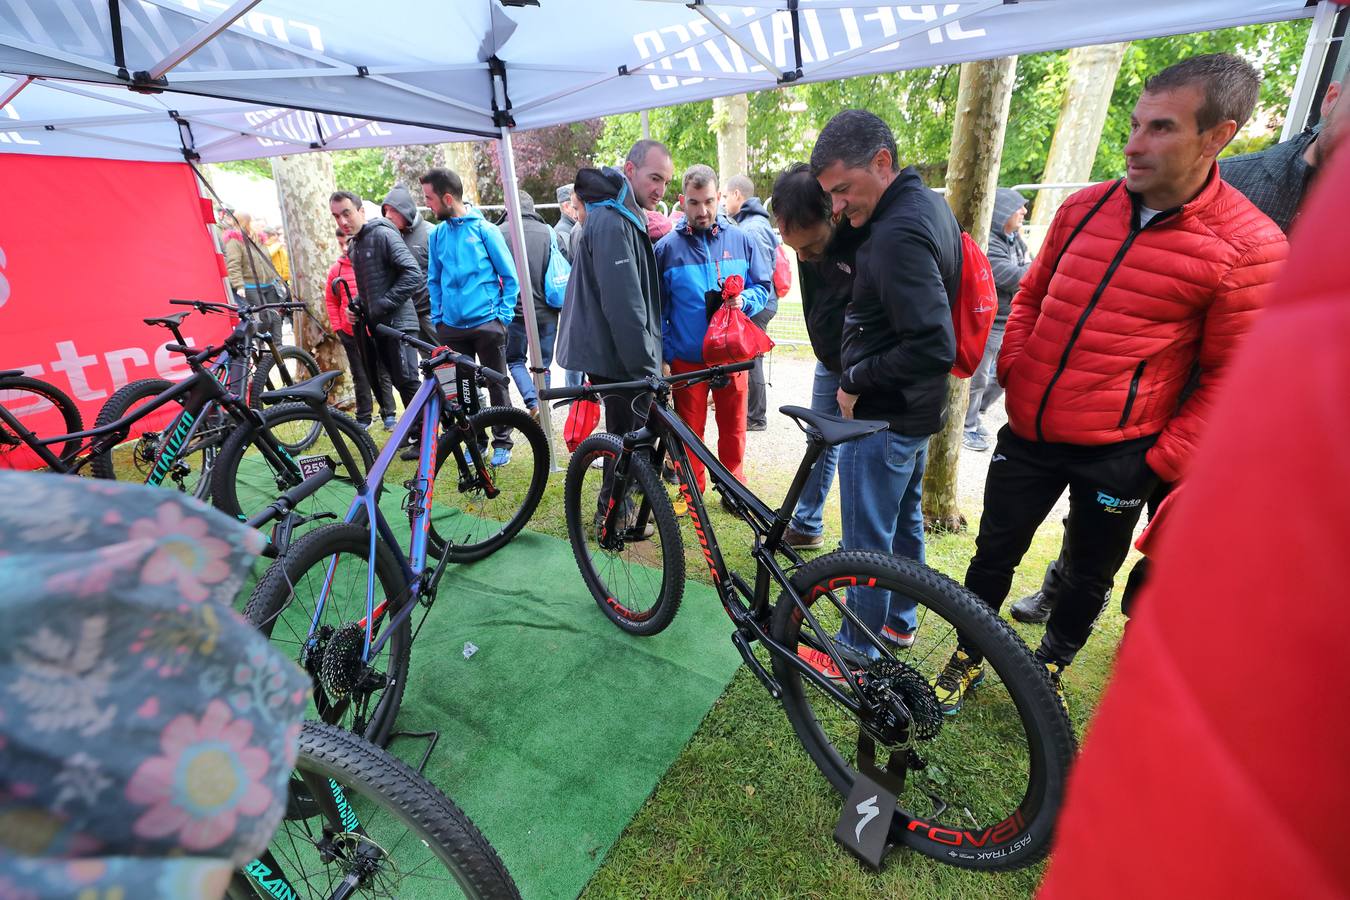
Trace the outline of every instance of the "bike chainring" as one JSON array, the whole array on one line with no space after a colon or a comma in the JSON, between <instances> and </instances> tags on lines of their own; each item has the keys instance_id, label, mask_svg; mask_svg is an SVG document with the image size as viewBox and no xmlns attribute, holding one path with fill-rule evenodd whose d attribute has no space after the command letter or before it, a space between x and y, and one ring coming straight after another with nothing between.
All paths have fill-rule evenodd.
<instances>
[{"instance_id":1,"label":"bike chainring","mask_svg":"<svg viewBox=\"0 0 1350 900\"><path fill-rule=\"evenodd\" d=\"M366 666L361 658L364 647L365 635L364 626L356 622L349 622L336 630L331 636L323 653L319 674L319 682L330 697L341 700L361 683Z\"/></svg>"},{"instance_id":2,"label":"bike chainring","mask_svg":"<svg viewBox=\"0 0 1350 900\"><path fill-rule=\"evenodd\" d=\"M890 746L909 745L917 741L931 741L939 735L944 719L934 689L920 672L908 664L895 660L878 660L869 665L862 675L862 686L881 707L870 723L870 728L882 742Z\"/></svg>"}]
</instances>

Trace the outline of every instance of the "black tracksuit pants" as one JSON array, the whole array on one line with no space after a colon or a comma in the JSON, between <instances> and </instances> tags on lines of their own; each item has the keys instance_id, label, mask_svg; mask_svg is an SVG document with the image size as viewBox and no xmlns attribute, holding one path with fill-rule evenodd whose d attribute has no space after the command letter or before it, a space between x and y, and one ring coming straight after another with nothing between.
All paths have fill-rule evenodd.
<instances>
[{"instance_id":1,"label":"black tracksuit pants","mask_svg":"<svg viewBox=\"0 0 1350 900\"><path fill-rule=\"evenodd\" d=\"M506 349L506 326L498 320L492 320L483 325L472 328L457 328L441 323L436 326L441 343L456 353L475 359L482 366L493 370L505 376L509 374L505 353ZM488 381L488 393L492 406L511 407L508 385L499 384L495 381ZM513 445L509 427L495 428L492 443L495 448L510 449Z\"/></svg>"},{"instance_id":2,"label":"black tracksuit pants","mask_svg":"<svg viewBox=\"0 0 1350 900\"><path fill-rule=\"evenodd\" d=\"M1007 425L999 431L986 480L983 510L975 554L966 573L965 585L997 613L1010 589L1013 573L1028 548L1035 533L1067 486L1071 505L1065 528L1065 553L1059 600L1048 622L1039 652L1043 657L1067 666L1086 642L1113 579L1128 553L1135 525L1159 479L1145 463L1145 454L1157 437L1147 437L1105 446L1086 446L1030 441L1015 436Z\"/></svg>"}]
</instances>

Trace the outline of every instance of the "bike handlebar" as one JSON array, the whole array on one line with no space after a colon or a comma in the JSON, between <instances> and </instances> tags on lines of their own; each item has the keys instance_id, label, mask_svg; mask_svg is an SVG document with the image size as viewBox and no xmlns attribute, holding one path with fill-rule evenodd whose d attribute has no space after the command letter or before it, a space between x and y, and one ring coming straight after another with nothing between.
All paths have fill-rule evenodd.
<instances>
[{"instance_id":1,"label":"bike handlebar","mask_svg":"<svg viewBox=\"0 0 1350 900\"><path fill-rule=\"evenodd\" d=\"M433 368L447 364L466 367L481 374L488 380L500 385L509 384L509 378L504 374L483 366L470 358L456 353L444 347L438 347L402 332L388 325L378 324L373 326L374 331L386 337L395 338L428 354L429 358L421 364L426 368Z\"/></svg>"},{"instance_id":2,"label":"bike handlebar","mask_svg":"<svg viewBox=\"0 0 1350 900\"><path fill-rule=\"evenodd\" d=\"M230 304L208 301L172 299L168 301L171 305L188 306L204 313L229 314L238 316L242 313L247 313L259 310L277 309L302 310L306 308L305 303L294 301L282 301L260 304L252 306L235 306Z\"/></svg>"},{"instance_id":3,"label":"bike handlebar","mask_svg":"<svg viewBox=\"0 0 1350 900\"><path fill-rule=\"evenodd\" d=\"M224 349L221 347L209 346L199 351L195 348L180 344L170 343L165 345L166 350L184 355L190 365L199 365L219 354Z\"/></svg>"},{"instance_id":4,"label":"bike handlebar","mask_svg":"<svg viewBox=\"0 0 1350 900\"><path fill-rule=\"evenodd\" d=\"M754 364L754 359L742 362L703 369L666 377L650 376L639 380L573 387L548 388L539 392L541 401L570 400L581 398L596 398L607 393L631 393L654 392L663 386L670 387L686 383L708 380L751 369Z\"/></svg>"}]
</instances>

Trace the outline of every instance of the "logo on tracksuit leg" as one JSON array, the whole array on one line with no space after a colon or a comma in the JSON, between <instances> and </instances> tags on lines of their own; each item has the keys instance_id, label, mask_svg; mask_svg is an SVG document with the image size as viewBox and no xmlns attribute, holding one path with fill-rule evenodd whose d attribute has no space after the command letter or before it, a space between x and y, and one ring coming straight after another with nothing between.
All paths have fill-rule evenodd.
<instances>
[{"instance_id":1,"label":"logo on tracksuit leg","mask_svg":"<svg viewBox=\"0 0 1350 900\"><path fill-rule=\"evenodd\" d=\"M1122 510L1138 507L1142 504L1142 499L1125 499L1117 498L1103 491L1097 491L1097 500L1104 508L1105 512L1113 514L1121 514Z\"/></svg>"}]
</instances>

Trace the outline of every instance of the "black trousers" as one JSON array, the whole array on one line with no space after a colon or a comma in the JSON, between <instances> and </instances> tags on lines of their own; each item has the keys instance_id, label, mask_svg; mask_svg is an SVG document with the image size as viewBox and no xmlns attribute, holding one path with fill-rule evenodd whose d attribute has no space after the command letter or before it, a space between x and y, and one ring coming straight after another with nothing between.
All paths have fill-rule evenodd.
<instances>
[{"instance_id":1,"label":"black trousers","mask_svg":"<svg viewBox=\"0 0 1350 900\"><path fill-rule=\"evenodd\" d=\"M1028 548L1035 533L1067 486L1071 508L1065 527L1066 564L1060 574L1060 594L1038 652L1043 657L1067 666L1085 643L1104 604L1105 594L1128 552L1135 525L1158 480L1143 458L1155 437L1096 447L1028 441L1018 437L1006 426L999 431L986 481L983 510L975 554L966 573L965 585L997 612L1007 596L1015 569Z\"/></svg>"},{"instance_id":2,"label":"black trousers","mask_svg":"<svg viewBox=\"0 0 1350 900\"><path fill-rule=\"evenodd\" d=\"M747 406L747 423L751 425L764 425L767 421L767 396L763 354L755 357L753 368L749 371ZM751 317L751 321L767 333L768 324L776 314L776 309L770 310L765 309Z\"/></svg>"},{"instance_id":3,"label":"black trousers","mask_svg":"<svg viewBox=\"0 0 1350 900\"><path fill-rule=\"evenodd\" d=\"M410 405L420 385L417 354L414 349L396 338L376 334L372 337L378 362L403 401L405 409Z\"/></svg>"},{"instance_id":4,"label":"black trousers","mask_svg":"<svg viewBox=\"0 0 1350 900\"><path fill-rule=\"evenodd\" d=\"M483 325L467 329L454 328L444 324L438 324L437 328L440 342L455 352L475 359L481 365L504 375L509 374L505 356L506 342L506 326L499 321L493 320ZM492 406L511 406L509 385L488 381L488 392ZM495 428L492 443L494 447L510 449L513 445L509 428Z\"/></svg>"},{"instance_id":5,"label":"black trousers","mask_svg":"<svg viewBox=\"0 0 1350 900\"><path fill-rule=\"evenodd\" d=\"M417 336L422 340L435 346L439 346L440 342L438 331L432 320L429 312L419 312L417 313L419 322L419 331Z\"/></svg>"},{"instance_id":6,"label":"black trousers","mask_svg":"<svg viewBox=\"0 0 1350 900\"><path fill-rule=\"evenodd\" d=\"M359 423L368 424L372 421L372 378L374 379L375 395L378 400L381 418L396 415L396 409L393 399L391 383L386 372L378 365L372 366L366 358L366 352L355 335L338 331L338 336L346 351L352 376L356 407L356 418Z\"/></svg>"},{"instance_id":7,"label":"black trousers","mask_svg":"<svg viewBox=\"0 0 1350 900\"><path fill-rule=\"evenodd\" d=\"M651 394L607 394L603 398L605 430L619 436L642 428L646 421L651 402ZM598 500L598 511L604 511L608 505L613 477L613 465L607 462L604 469L601 489ZM599 387L628 379L613 379L589 373L588 378L593 386Z\"/></svg>"}]
</instances>

